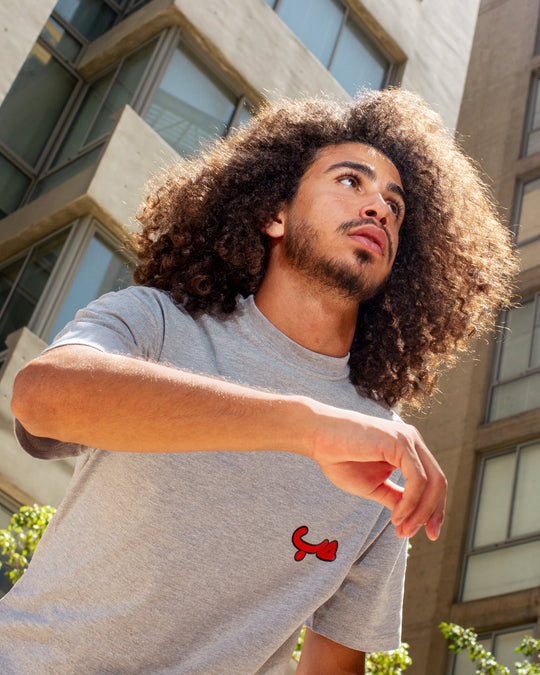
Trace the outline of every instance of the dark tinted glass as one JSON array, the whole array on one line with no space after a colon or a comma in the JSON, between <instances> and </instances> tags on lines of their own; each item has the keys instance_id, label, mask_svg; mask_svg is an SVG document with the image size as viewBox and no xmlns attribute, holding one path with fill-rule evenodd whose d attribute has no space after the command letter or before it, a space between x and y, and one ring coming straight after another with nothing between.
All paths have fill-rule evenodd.
<instances>
[{"instance_id":1,"label":"dark tinted glass","mask_svg":"<svg viewBox=\"0 0 540 675\"><path fill-rule=\"evenodd\" d=\"M19 204L31 180L13 165L7 158L0 154L0 219L15 210Z\"/></svg>"},{"instance_id":2,"label":"dark tinted glass","mask_svg":"<svg viewBox=\"0 0 540 675\"><path fill-rule=\"evenodd\" d=\"M95 39L111 28L115 21L117 16L116 12L105 3L100 0L60 0L54 8L60 15L90 41Z\"/></svg>"},{"instance_id":3,"label":"dark tinted glass","mask_svg":"<svg viewBox=\"0 0 540 675\"><path fill-rule=\"evenodd\" d=\"M36 305L39 300L60 253L68 234L67 230L35 247L32 252L23 272L14 288L9 300L2 309L0 316L0 350L5 348L5 339L11 333L28 324ZM10 266L0 270L6 286L9 282L15 271Z\"/></svg>"},{"instance_id":4,"label":"dark tinted glass","mask_svg":"<svg viewBox=\"0 0 540 675\"><path fill-rule=\"evenodd\" d=\"M25 62L7 95L0 109L0 139L30 165L34 165L45 145L76 84L76 78L57 62L48 50L36 43Z\"/></svg>"},{"instance_id":5,"label":"dark tinted glass","mask_svg":"<svg viewBox=\"0 0 540 675\"><path fill-rule=\"evenodd\" d=\"M172 58L145 120L178 152L187 156L197 152L208 140L225 134L235 108L236 100L211 71L194 56L182 48L178 48Z\"/></svg>"}]
</instances>

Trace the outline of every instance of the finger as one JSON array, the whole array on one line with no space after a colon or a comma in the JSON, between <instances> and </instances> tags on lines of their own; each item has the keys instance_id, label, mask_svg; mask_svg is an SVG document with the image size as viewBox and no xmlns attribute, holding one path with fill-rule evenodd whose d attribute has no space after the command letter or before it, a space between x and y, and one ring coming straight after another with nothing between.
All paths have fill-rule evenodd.
<instances>
[{"instance_id":1,"label":"finger","mask_svg":"<svg viewBox=\"0 0 540 675\"><path fill-rule=\"evenodd\" d=\"M402 461L401 470L406 481L403 499L393 513L392 522L407 536L413 536L436 512L439 519L444 511L444 503L446 492L446 480L440 467L417 431L413 428L413 437L405 437L409 442L409 446L404 445L400 448L402 455ZM434 527L430 529L434 536L436 518L433 522ZM442 505L442 510L438 507ZM414 448L410 445L414 444Z\"/></svg>"},{"instance_id":2,"label":"finger","mask_svg":"<svg viewBox=\"0 0 540 675\"><path fill-rule=\"evenodd\" d=\"M378 502L393 512L402 499L404 488L387 479L387 480L376 488L368 497L368 498Z\"/></svg>"},{"instance_id":3,"label":"finger","mask_svg":"<svg viewBox=\"0 0 540 675\"><path fill-rule=\"evenodd\" d=\"M401 536L413 537L425 523L427 536L433 540L437 539L444 516L447 486L447 482L441 469L431 456L427 468L428 481L415 510L404 519L398 523Z\"/></svg>"},{"instance_id":4,"label":"finger","mask_svg":"<svg viewBox=\"0 0 540 675\"><path fill-rule=\"evenodd\" d=\"M444 497L440 502L437 508L431 517L426 524L426 534L430 540L434 541L438 538L442 524L444 520L446 499L446 493Z\"/></svg>"},{"instance_id":5,"label":"finger","mask_svg":"<svg viewBox=\"0 0 540 675\"><path fill-rule=\"evenodd\" d=\"M428 482L428 476L416 450L410 447L401 449L401 458L394 464L399 467L405 480L405 486L403 492L402 498L393 513L392 518L392 522L397 526L406 520L417 508L421 500Z\"/></svg>"}]
</instances>

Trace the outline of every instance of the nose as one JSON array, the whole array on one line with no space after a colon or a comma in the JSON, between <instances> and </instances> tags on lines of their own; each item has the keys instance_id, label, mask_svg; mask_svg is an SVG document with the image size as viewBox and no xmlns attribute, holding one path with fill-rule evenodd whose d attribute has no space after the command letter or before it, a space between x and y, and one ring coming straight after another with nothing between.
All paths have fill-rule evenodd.
<instances>
[{"instance_id":1,"label":"nose","mask_svg":"<svg viewBox=\"0 0 540 675\"><path fill-rule=\"evenodd\" d=\"M367 198L360 210L360 216L373 218L379 221L383 225L387 225L390 212L389 206L380 193L374 193Z\"/></svg>"}]
</instances>

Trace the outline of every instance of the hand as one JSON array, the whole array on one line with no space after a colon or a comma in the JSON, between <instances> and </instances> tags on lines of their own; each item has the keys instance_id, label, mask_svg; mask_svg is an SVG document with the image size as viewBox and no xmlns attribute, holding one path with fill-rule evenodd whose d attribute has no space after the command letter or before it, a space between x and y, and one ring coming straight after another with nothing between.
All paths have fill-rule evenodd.
<instances>
[{"instance_id":1,"label":"hand","mask_svg":"<svg viewBox=\"0 0 540 675\"><path fill-rule=\"evenodd\" d=\"M323 410L317 410L319 423L312 439L312 451L310 455L318 464L327 477L337 486L346 491L381 503L392 511L392 519L398 537L413 537L424 524L427 536L433 541L438 538L444 515L447 485L445 477L437 462L427 448L420 434L413 426L325 406ZM400 469L406 482L403 489L388 478L396 468Z\"/></svg>"}]
</instances>

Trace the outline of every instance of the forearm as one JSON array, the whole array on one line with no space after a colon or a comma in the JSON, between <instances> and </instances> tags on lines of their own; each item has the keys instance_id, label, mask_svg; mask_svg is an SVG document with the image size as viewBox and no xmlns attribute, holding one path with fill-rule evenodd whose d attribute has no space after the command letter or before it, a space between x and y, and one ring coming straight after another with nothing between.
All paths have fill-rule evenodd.
<instances>
[{"instance_id":1,"label":"forearm","mask_svg":"<svg viewBox=\"0 0 540 675\"><path fill-rule=\"evenodd\" d=\"M314 459L329 479L341 489L379 502L391 510L398 536L413 536L425 523L428 537L437 539L444 514L446 483L443 473L416 430L408 425L330 406L305 397L272 393L134 358L104 353L89 347L63 346L48 352L26 366L15 379L12 412L30 434L112 451L142 452L237 451L257 451L274 450L298 453ZM389 479L395 468L401 469L406 482L404 490Z\"/></svg>"},{"instance_id":2,"label":"forearm","mask_svg":"<svg viewBox=\"0 0 540 675\"><path fill-rule=\"evenodd\" d=\"M32 434L114 451L167 452L222 450L277 450L302 451L301 419L309 412L301 398L262 391L222 380L120 355L106 354L89 347L65 346L49 352L27 366L19 374L15 382L12 410L23 426Z\"/></svg>"}]
</instances>

